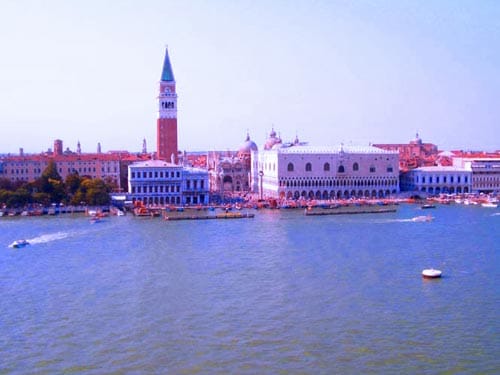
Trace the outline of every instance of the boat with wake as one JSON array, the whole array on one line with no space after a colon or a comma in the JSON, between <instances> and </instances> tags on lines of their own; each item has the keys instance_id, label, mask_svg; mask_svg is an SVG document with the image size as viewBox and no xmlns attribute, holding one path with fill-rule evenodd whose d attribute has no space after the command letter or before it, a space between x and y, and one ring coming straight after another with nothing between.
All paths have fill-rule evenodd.
<instances>
[{"instance_id":1,"label":"boat with wake","mask_svg":"<svg viewBox=\"0 0 500 375\"><path fill-rule=\"evenodd\" d=\"M22 248L28 245L29 245L29 243L28 241L24 239L20 239L13 242L9 247L14 248Z\"/></svg>"},{"instance_id":2,"label":"boat with wake","mask_svg":"<svg viewBox=\"0 0 500 375\"><path fill-rule=\"evenodd\" d=\"M430 215L420 215L422 216L417 216L411 219L414 222L429 222L433 220L434 218Z\"/></svg>"}]
</instances>

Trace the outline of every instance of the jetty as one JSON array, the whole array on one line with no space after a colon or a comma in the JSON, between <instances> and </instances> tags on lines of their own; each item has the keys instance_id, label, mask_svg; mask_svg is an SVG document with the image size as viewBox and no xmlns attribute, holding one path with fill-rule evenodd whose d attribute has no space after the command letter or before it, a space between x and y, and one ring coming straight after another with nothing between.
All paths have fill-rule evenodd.
<instances>
[{"instance_id":1,"label":"jetty","mask_svg":"<svg viewBox=\"0 0 500 375\"><path fill-rule=\"evenodd\" d=\"M306 216L318 216L331 215L354 214L367 214L384 213L397 212L397 205L391 204L377 205L379 204L359 204L361 205L353 204L348 205L342 205L320 206L310 206L305 208L304 212Z\"/></svg>"},{"instance_id":2,"label":"jetty","mask_svg":"<svg viewBox=\"0 0 500 375\"><path fill-rule=\"evenodd\" d=\"M210 208L182 208L184 209L169 210L165 210L163 214L163 218L167 221L190 220L199 220L222 219L233 219L254 218L255 215L252 213L230 210L225 210Z\"/></svg>"}]
</instances>

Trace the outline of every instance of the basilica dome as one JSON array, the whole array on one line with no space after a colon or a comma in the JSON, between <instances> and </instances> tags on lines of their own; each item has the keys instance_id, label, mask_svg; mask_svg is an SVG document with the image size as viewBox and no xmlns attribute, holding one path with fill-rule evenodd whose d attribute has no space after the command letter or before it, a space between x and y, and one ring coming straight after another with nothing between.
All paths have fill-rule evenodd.
<instances>
[{"instance_id":1,"label":"basilica dome","mask_svg":"<svg viewBox=\"0 0 500 375\"><path fill-rule=\"evenodd\" d=\"M272 130L268 139L267 139L265 144L264 147L265 150L269 150L273 148L276 144L281 144L282 142L281 138L279 138L276 134L276 133L273 128Z\"/></svg>"},{"instance_id":2,"label":"basilica dome","mask_svg":"<svg viewBox=\"0 0 500 375\"><path fill-rule=\"evenodd\" d=\"M256 143L251 140L249 134L247 134L245 141L239 149L238 153L241 154L249 154L253 151L258 151L258 147L257 147Z\"/></svg>"}]
</instances>

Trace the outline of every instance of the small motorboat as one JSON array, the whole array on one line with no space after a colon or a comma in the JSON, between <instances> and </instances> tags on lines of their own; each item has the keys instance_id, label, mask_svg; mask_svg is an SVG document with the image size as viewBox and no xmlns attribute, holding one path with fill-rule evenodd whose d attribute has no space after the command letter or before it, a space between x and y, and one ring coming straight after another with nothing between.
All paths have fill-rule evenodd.
<instances>
[{"instance_id":1,"label":"small motorboat","mask_svg":"<svg viewBox=\"0 0 500 375\"><path fill-rule=\"evenodd\" d=\"M422 276L425 278L440 278L442 274L442 272L443 271L431 268L429 269L424 269L422 272Z\"/></svg>"},{"instance_id":2,"label":"small motorboat","mask_svg":"<svg viewBox=\"0 0 500 375\"><path fill-rule=\"evenodd\" d=\"M22 248L30 244L29 243L27 240L23 239L19 240L17 240L13 242L10 246L10 247L15 248Z\"/></svg>"},{"instance_id":3,"label":"small motorboat","mask_svg":"<svg viewBox=\"0 0 500 375\"><path fill-rule=\"evenodd\" d=\"M432 204L425 204L421 206L421 209L432 209L436 208L436 206Z\"/></svg>"},{"instance_id":4,"label":"small motorboat","mask_svg":"<svg viewBox=\"0 0 500 375\"><path fill-rule=\"evenodd\" d=\"M414 222L429 222L433 220L433 217L430 215L424 215L420 216L417 216L411 219Z\"/></svg>"}]
</instances>

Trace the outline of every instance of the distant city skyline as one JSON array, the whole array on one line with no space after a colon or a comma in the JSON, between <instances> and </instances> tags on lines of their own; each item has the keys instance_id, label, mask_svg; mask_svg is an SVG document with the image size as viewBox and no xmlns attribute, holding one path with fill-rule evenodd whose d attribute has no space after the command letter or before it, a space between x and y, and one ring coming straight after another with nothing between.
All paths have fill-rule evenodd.
<instances>
[{"instance_id":1,"label":"distant city skyline","mask_svg":"<svg viewBox=\"0 0 500 375\"><path fill-rule=\"evenodd\" d=\"M143 139L147 140L148 152L156 151L157 96L165 48L168 44L178 95L178 138L180 151L237 149L244 141L247 131L260 148L273 128L285 142L296 138L317 145L388 143L406 143L418 133L423 141L436 144L441 150L500 150L497 133L500 128L500 50L500 1L447 1L418 3L413 1L277 1L271 2L189 1L103 2L29 1L3 2L0 17L0 41L3 49L0 64L0 153L41 152L52 146L55 139L62 139L65 147L75 151L79 140L83 152L95 152L99 142L103 151L116 150L141 151Z\"/></svg>"}]
</instances>

